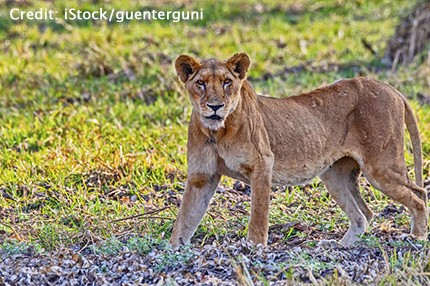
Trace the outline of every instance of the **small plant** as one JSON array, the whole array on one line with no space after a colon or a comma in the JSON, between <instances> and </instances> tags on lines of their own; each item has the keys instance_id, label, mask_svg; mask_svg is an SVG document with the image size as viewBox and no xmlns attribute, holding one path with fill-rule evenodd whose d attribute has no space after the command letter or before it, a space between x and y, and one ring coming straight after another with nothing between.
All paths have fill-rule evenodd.
<instances>
[{"instance_id":1,"label":"small plant","mask_svg":"<svg viewBox=\"0 0 430 286\"><path fill-rule=\"evenodd\" d=\"M296 236L297 234L297 237L302 238L306 238L307 236L308 235L304 232L297 232Z\"/></svg>"},{"instance_id":2,"label":"small plant","mask_svg":"<svg viewBox=\"0 0 430 286\"><path fill-rule=\"evenodd\" d=\"M379 247L381 246L380 241L376 236L370 235L362 235L361 240L355 243L357 244L362 243L367 246L370 247Z\"/></svg>"},{"instance_id":3,"label":"small plant","mask_svg":"<svg viewBox=\"0 0 430 286\"><path fill-rule=\"evenodd\" d=\"M288 264L292 266L296 266L295 265L304 267L313 271L318 272L328 268L333 268L335 262L322 262L310 257L308 253L303 253L291 252L290 255L291 256L291 260ZM278 264L278 269L282 269L286 268L287 264L285 262L281 262L283 263Z\"/></svg>"},{"instance_id":4,"label":"small plant","mask_svg":"<svg viewBox=\"0 0 430 286\"><path fill-rule=\"evenodd\" d=\"M25 253L32 252L32 251L37 253L42 252L42 248L41 246L37 244L33 244L26 242L21 242L17 240L13 239L11 240L6 240L1 246L1 252L2 256L11 256L17 254L21 254Z\"/></svg>"},{"instance_id":5,"label":"small plant","mask_svg":"<svg viewBox=\"0 0 430 286\"><path fill-rule=\"evenodd\" d=\"M307 243L309 247L316 247L318 243L317 241L309 241L305 242Z\"/></svg>"},{"instance_id":6,"label":"small plant","mask_svg":"<svg viewBox=\"0 0 430 286\"><path fill-rule=\"evenodd\" d=\"M108 273L109 271L108 267L106 265L102 265L98 270L99 273Z\"/></svg>"},{"instance_id":7,"label":"small plant","mask_svg":"<svg viewBox=\"0 0 430 286\"><path fill-rule=\"evenodd\" d=\"M158 263L155 267L154 270L158 272L164 271L168 268L175 268L181 265L186 264L195 256L195 253L191 250L192 246L191 244L187 244L178 251L175 251L171 249L170 245L168 245L158 259Z\"/></svg>"},{"instance_id":8,"label":"small plant","mask_svg":"<svg viewBox=\"0 0 430 286\"><path fill-rule=\"evenodd\" d=\"M139 254L146 254L153 250L155 248L161 250L165 249L168 242L167 240L164 240L151 237L151 236L146 235L143 237L136 237L132 238L127 241L127 246L131 251L135 251Z\"/></svg>"},{"instance_id":9,"label":"small plant","mask_svg":"<svg viewBox=\"0 0 430 286\"><path fill-rule=\"evenodd\" d=\"M106 255L118 255L121 251L124 245L124 244L119 241L116 237L110 237L108 240L104 241L100 247L93 246L91 247L96 253L100 253Z\"/></svg>"},{"instance_id":10,"label":"small plant","mask_svg":"<svg viewBox=\"0 0 430 286\"><path fill-rule=\"evenodd\" d=\"M171 278L165 282L165 285L168 286L173 286L177 285L174 279Z\"/></svg>"},{"instance_id":11,"label":"small plant","mask_svg":"<svg viewBox=\"0 0 430 286\"><path fill-rule=\"evenodd\" d=\"M161 250L165 249L169 241L157 238L147 235L143 237L134 237L128 240L125 244L119 241L116 237L112 237L102 243L99 247L95 246L90 246L96 253L100 253L106 255L116 255L120 254L123 249L123 247L127 247L130 251L134 251L140 255L147 254L153 250L153 249L157 249Z\"/></svg>"},{"instance_id":12,"label":"small plant","mask_svg":"<svg viewBox=\"0 0 430 286\"><path fill-rule=\"evenodd\" d=\"M152 250L155 243L155 239L146 236L142 238L136 237L129 239L127 243L127 247L132 251L136 251L136 253L141 254L146 254L150 252Z\"/></svg>"}]
</instances>

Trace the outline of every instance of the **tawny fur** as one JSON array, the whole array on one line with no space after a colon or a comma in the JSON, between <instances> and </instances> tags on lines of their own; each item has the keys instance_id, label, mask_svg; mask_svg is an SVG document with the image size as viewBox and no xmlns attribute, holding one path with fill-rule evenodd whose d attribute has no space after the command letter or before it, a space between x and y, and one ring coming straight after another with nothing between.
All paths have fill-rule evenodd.
<instances>
[{"instance_id":1,"label":"tawny fur","mask_svg":"<svg viewBox=\"0 0 430 286\"><path fill-rule=\"evenodd\" d=\"M427 195L422 186L422 153L418 127L411 109L405 98L394 88L384 83L364 78L344 79L325 87L303 94L280 99L256 95L246 76L251 61L246 54L240 53L225 61L210 59L200 63L191 57L182 55L174 62L177 72L187 89L194 108L189 126L188 141L188 178L186 188L170 241L174 249L189 241L204 215L222 174L251 184L251 213L248 230L248 239L256 243L267 244L270 195L271 185L292 186L308 182L319 175L329 192L349 218L351 225L340 243L344 245L351 245L365 232L373 216L361 195L358 183L359 175L363 174L373 186L391 198L405 205L412 213L411 235L424 240L427 232ZM408 176L404 156L404 124L410 132L414 153L416 184ZM208 118L215 114L220 117Z\"/></svg>"}]
</instances>

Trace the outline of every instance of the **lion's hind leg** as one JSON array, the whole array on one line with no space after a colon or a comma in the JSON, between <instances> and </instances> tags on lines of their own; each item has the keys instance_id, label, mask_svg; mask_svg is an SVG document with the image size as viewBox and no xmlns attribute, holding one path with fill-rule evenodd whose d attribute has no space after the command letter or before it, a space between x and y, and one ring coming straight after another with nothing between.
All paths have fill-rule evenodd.
<instances>
[{"instance_id":1,"label":"lion's hind leg","mask_svg":"<svg viewBox=\"0 0 430 286\"><path fill-rule=\"evenodd\" d=\"M364 175L373 186L392 199L402 204L409 209L412 215L411 230L411 235L425 241L428 227L427 195L427 193L424 189L416 185L408 176L406 170L406 166L397 166L393 163L391 169L384 168L382 171L381 168L374 167L363 171ZM376 159L373 163L377 163Z\"/></svg>"},{"instance_id":2,"label":"lion's hind leg","mask_svg":"<svg viewBox=\"0 0 430 286\"><path fill-rule=\"evenodd\" d=\"M342 245L347 246L353 244L366 231L373 216L373 212L369 209L360 192L358 181L360 174L360 167L354 159L346 157L337 161L325 172L320 177L324 183L328 191L333 198L339 205L346 214L350 221L350 227L340 242Z\"/></svg>"}]
</instances>

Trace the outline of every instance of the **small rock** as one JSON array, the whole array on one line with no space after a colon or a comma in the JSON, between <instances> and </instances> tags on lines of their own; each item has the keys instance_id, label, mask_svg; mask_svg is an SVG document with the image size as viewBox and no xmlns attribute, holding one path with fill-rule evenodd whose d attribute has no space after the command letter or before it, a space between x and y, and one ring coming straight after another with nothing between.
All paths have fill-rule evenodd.
<instances>
[{"instance_id":1,"label":"small rock","mask_svg":"<svg viewBox=\"0 0 430 286\"><path fill-rule=\"evenodd\" d=\"M278 269L274 266L269 264L267 264L263 266L262 270L266 272L273 272L277 270Z\"/></svg>"}]
</instances>

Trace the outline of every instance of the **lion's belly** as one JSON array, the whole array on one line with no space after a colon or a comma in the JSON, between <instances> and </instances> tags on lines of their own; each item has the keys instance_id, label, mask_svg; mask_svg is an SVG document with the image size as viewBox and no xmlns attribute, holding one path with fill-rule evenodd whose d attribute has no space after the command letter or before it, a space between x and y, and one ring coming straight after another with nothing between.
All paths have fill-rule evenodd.
<instances>
[{"instance_id":1,"label":"lion's belly","mask_svg":"<svg viewBox=\"0 0 430 286\"><path fill-rule=\"evenodd\" d=\"M304 185L310 183L312 180L314 178L325 172L331 165L322 164L313 169L300 168L300 170L296 170L289 168L274 168L272 172L272 185L277 186L289 186Z\"/></svg>"},{"instance_id":2,"label":"lion's belly","mask_svg":"<svg viewBox=\"0 0 430 286\"><path fill-rule=\"evenodd\" d=\"M305 170L301 171L289 170L285 170L273 169L272 174L272 186L291 186L304 185L310 183L312 180L314 178L325 172L331 165L320 165L317 169L313 170ZM239 171L233 170L225 166L222 170L222 174L227 176L244 182L247 184L251 184L250 180L249 175Z\"/></svg>"},{"instance_id":3,"label":"lion's belly","mask_svg":"<svg viewBox=\"0 0 430 286\"><path fill-rule=\"evenodd\" d=\"M326 171L330 167L333 162L329 162L321 160L321 162L302 162L292 165L285 162L279 162L275 161L272 171L272 185L277 186L289 186L304 185L312 181L312 179ZM219 165L220 173L235 179L240 180L250 185L250 174L244 171L240 166L246 161L242 154L236 152L235 156L231 156L226 160L221 157L222 160ZM231 159L235 157L235 161Z\"/></svg>"},{"instance_id":4,"label":"lion's belly","mask_svg":"<svg viewBox=\"0 0 430 286\"><path fill-rule=\"evenodd\" d=\"M272 171L272 185L279 186L289 186L304 185L309 183L314 178L325 172L330 166L332 162L297 162L292 164L288 162L275 162Z\"/></svg>"}]
</instances>

